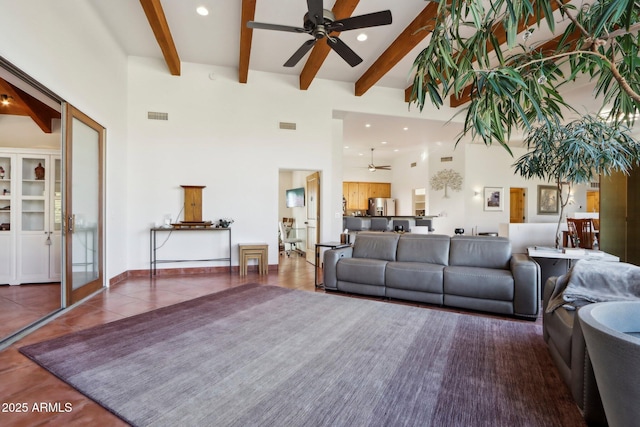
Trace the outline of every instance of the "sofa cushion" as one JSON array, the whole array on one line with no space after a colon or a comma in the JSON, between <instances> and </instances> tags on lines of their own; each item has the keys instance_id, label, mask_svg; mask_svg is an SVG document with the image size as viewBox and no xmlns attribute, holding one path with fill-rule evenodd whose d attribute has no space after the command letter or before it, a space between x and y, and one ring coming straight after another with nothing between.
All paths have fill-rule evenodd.
<instances>
[{"instance_id":1,"label":"sofa cushion","mask_svg":"<svg viewBox=\"0 0 640 427\"><path fill-rule=\"evenodd\" d=\"M509 269L509 264L511 257L511 245L508 239L500 237L478 236L455 236L451 238L451 245L449 261L449 265L472 267L481 267L499 269Z\"/></svg>"},{"instance_id":2,"label":"sofa cushion","mask_svg":"<svg viewBox=\"0 0 640 427\"><path fill-rule=\"evenodd\" d=\"M443 274L444 266L440 265L414 262L389 262L386 267L386 288L392 288L443 294Z\"/></svg>"},{"instance_id":3,"label":"sofa cushion","mask_svg":"<svg viewBox=\"0 0 640 427\"><path fill-rule=\"evenodd\" d=\"M445 235L428 235L406 234L399 237L396 260L402 262L415 262L445 265L449 265L450 237Z\"/></svg>"},{"instance_id":4,"label":"sofa cushion","mask_svg":"<svg viewBox=\"0 0 640 427\"><path fill-rule=\"evenodd\" d=\"M336 269L337 280L340 281L359 283L368 285L385 286L385 268L388 262L384 260L361 258L341 258L337 263Z\"/></svg>"},{"instance_id":5,"label":"sofa cushion","mask_svg":"<svg viewBox=\"0 0 640 427\"><path fill-rule=\"evenodd\" d=\"M353 258L364 258L378 260L395 261L396 257L396 253L399 235L395 233L359 233L354 243Z\"/></svg>"},{"instance_id":6,"label":"sofa cushion","mask_svg":"<svg viewBox=\"0 0 640 427\"><path fill-rule=\"evenodd\" d=\"M444 290L445 294L455 295L483 299L509 301L513 301L514 295L514 280L510 271L491 268L449 266L444 268Z\"/></svg>"}]
</instances>

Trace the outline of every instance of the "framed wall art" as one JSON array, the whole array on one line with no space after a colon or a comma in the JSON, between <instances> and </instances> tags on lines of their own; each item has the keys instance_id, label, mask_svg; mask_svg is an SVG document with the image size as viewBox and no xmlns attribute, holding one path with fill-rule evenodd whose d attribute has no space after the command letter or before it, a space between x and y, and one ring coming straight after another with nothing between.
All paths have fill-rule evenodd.
<instances>
[{"instance_id":1,"label":"framed wall art","mask_svg":"<svg viewBox=\"0 0 640 427\"><path fill-rule=\"evenodd\" d=\"M540 215L555 215L559 213L559 203L558 190L556 186L538 185L538 192L537 213Z\"/></svg>"},{"instance_id":2,"label":"framed wall art","mask_svg":"<svg viewBox=\"0 0 640 427\"><path fill-rule=\"evenodd\" d=\"M503 187L484 187L484 211L503 211L504 205L504 194Z\"/></svg>"}]
</instances>

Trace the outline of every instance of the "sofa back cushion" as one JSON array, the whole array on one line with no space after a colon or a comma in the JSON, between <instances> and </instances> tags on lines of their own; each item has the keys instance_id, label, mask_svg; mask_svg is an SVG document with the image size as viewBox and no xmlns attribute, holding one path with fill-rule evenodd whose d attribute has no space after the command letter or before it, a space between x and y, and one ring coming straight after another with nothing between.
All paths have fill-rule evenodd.
<instances>
[{"instance_id":1,"label":"sofa back cushion","mask_svg":"<svg viewBox=\"0 0 640 427\"><path fill-rule=\"evenodd\" d=\"M354 243L353 254L353 258L366 258L392 261L396 261L396 253L399 235L395 233L390 233L380 232L378 233L360 233L358 234Z\"/></svg>"},{"instance_id":2,"label":"sofa back cushion","mask_svg":"<svg viewBox=\"0 0 640 427\"><path fill-rule=\"evenodd\" d=\"M417 262L449 266L450 237L445 235L439 235L433 234L429 235L411 234L405 234L400 237L398 244L397 257L397 261L402 262Z\"/></svg>"},{"instance_id":3,"label":"sofa back cushion","mask_svg":"<svg viewBox=\"0 0 640 427\"><path fill-rule=\"evenodd\" d=\"M451 244L449 261L449 265L456 266L480 267L506 269L510 269L511 249L511 245L508 239L501 237L475 236L455 236L451 238Z\"/></svg>"}]
</instances>

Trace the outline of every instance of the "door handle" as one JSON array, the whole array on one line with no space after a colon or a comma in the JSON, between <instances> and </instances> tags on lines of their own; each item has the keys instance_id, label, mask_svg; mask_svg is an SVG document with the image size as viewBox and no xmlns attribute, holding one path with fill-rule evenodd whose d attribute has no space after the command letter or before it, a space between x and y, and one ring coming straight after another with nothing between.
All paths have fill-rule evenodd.
<instances>
[{"instance_id":1,"label":"door handle","mask_svg":"<svg viewBox=\"0 0 640 427\"><path fill-rule=\"evenodd\" d=\"M67 229L70 234L73 234L75 226L75 214L68 216L68 224Z\"/></svg>"}]
</instances>

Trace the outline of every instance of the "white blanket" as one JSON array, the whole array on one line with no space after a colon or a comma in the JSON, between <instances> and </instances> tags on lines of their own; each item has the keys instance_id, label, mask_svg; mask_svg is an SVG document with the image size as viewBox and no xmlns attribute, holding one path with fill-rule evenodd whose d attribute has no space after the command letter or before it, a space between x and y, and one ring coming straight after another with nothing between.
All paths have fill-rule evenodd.
<instances>
[{"instance_id":1,"label":"white blanket","mask_svg":"<svg viewBox=\"0 0 640 427\"><path fill-rule=\"evenodd\" d=\"M556 289L552 295L546 311L551 312L562 305L568 309L574 309L590 303L610 301L640 300L640 267L626 263L591 260L578 260L567 274L558 278Z\"/></svg>"}]
</instances>

